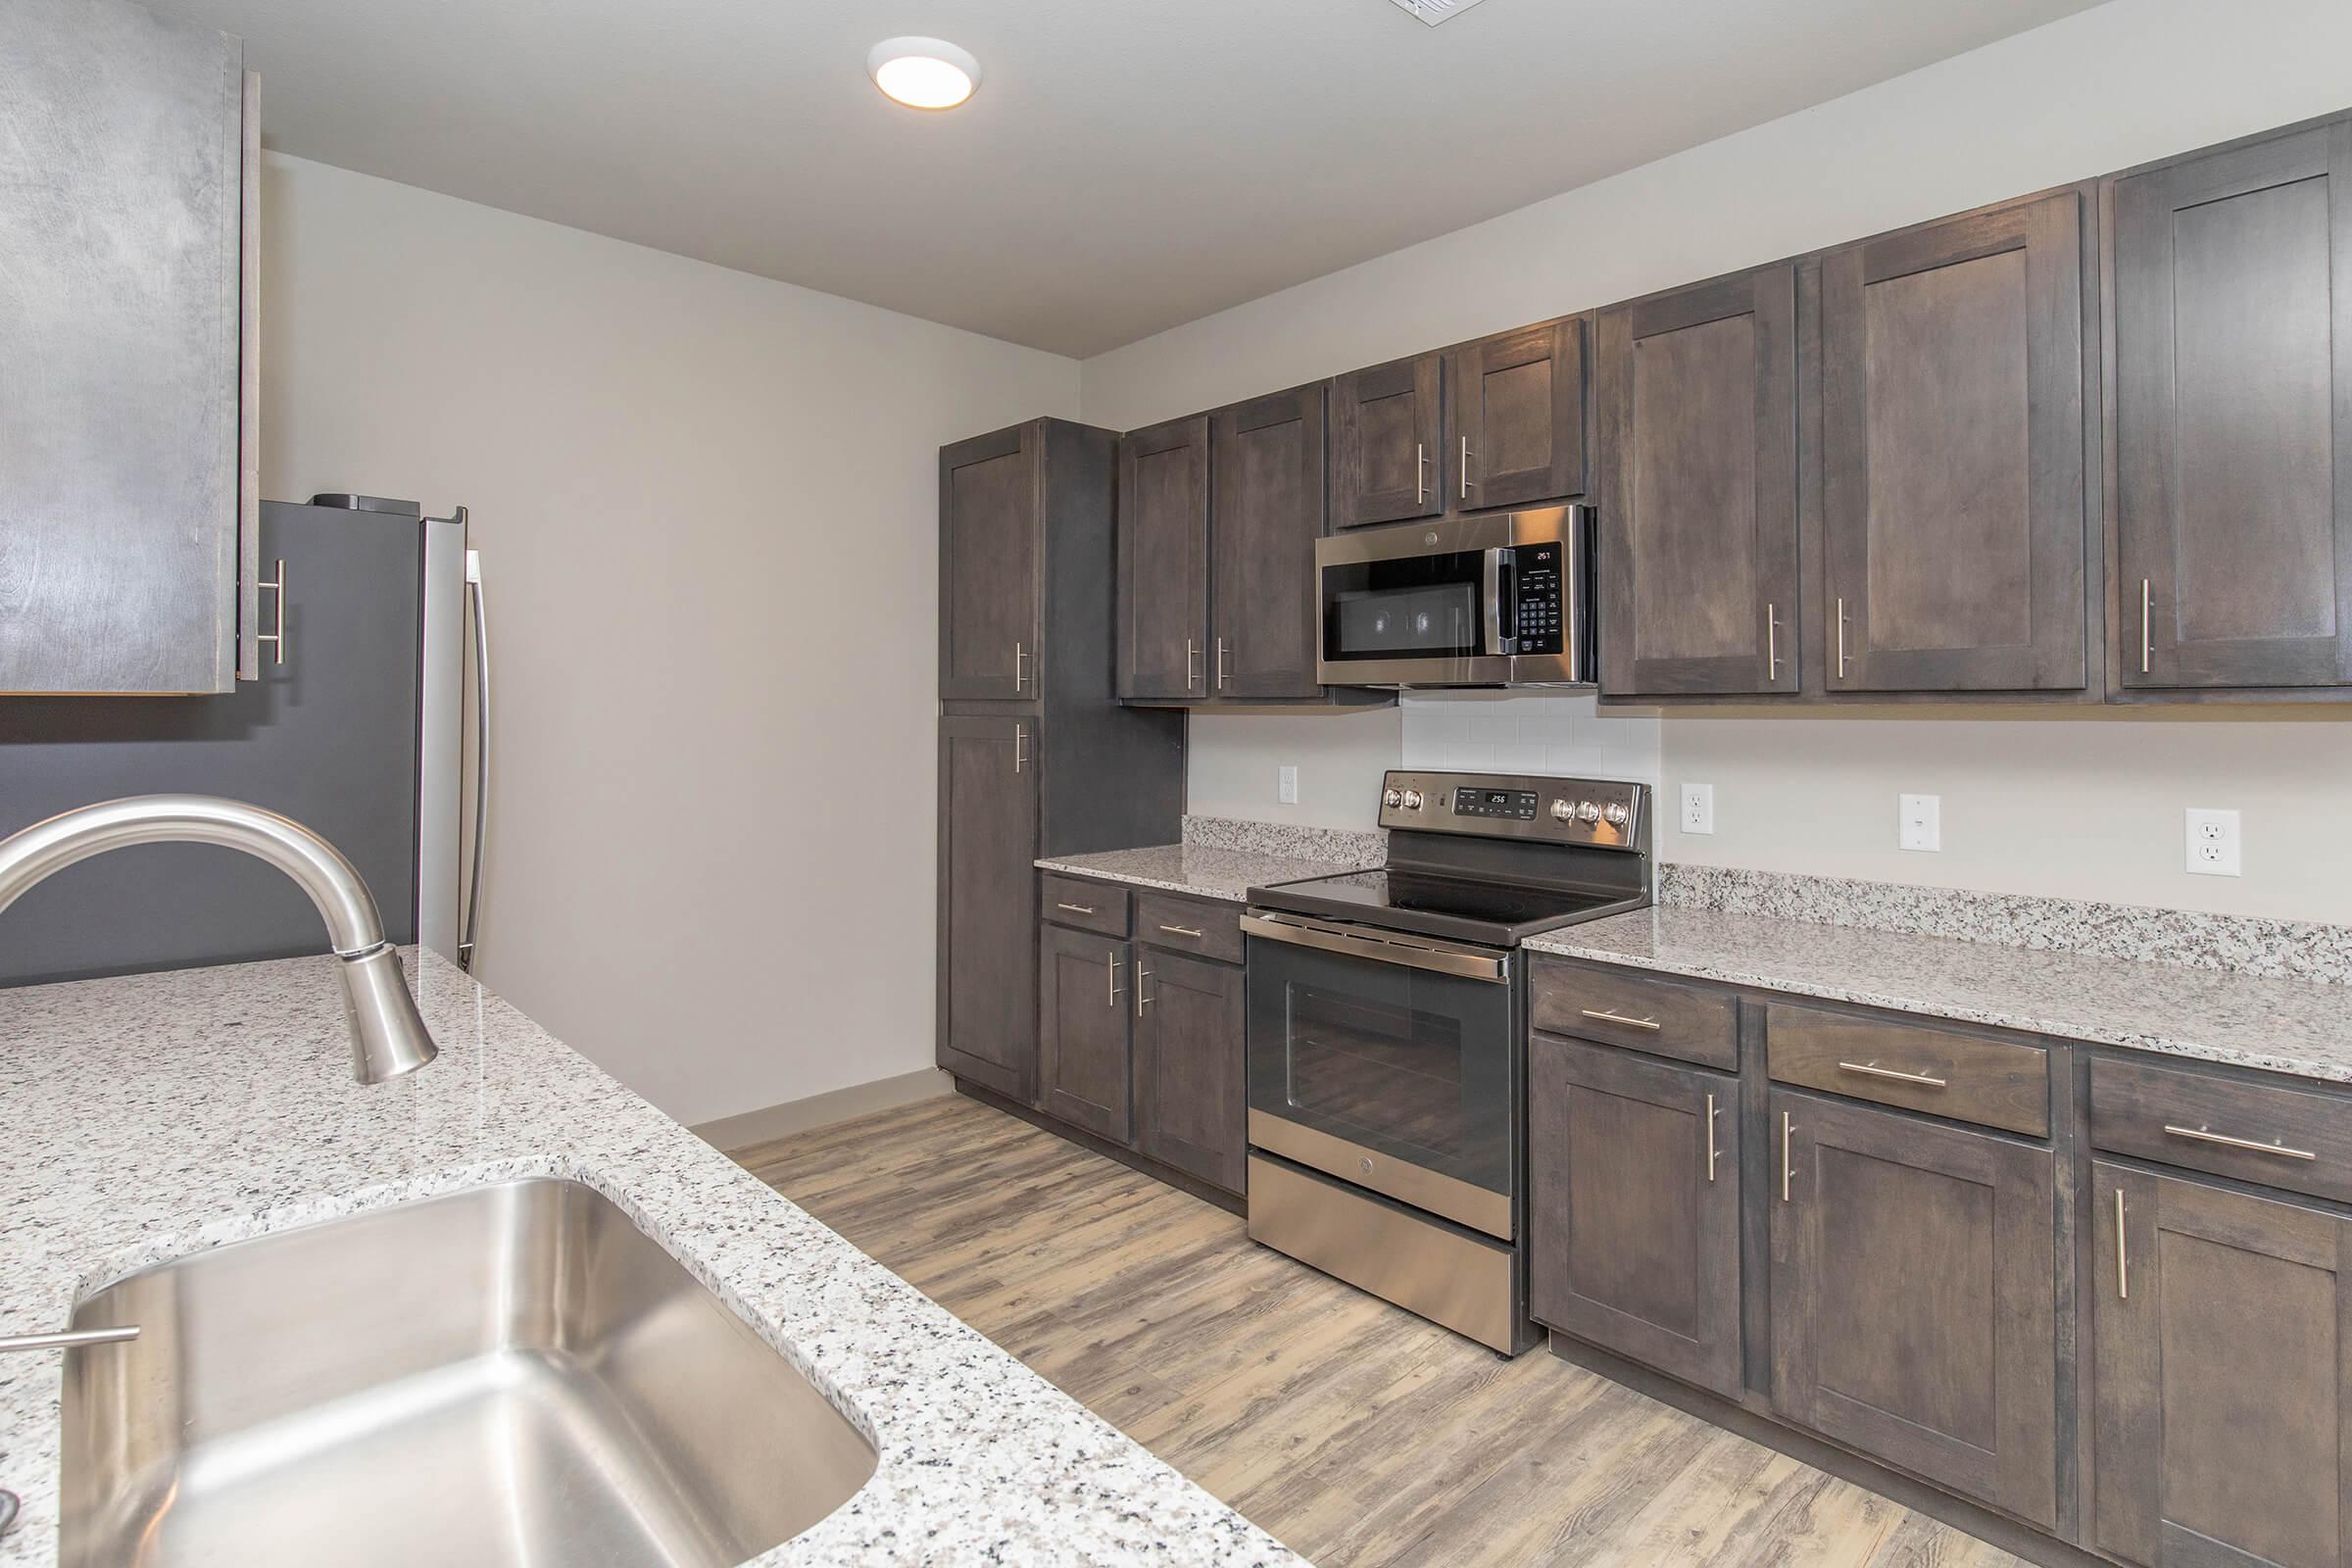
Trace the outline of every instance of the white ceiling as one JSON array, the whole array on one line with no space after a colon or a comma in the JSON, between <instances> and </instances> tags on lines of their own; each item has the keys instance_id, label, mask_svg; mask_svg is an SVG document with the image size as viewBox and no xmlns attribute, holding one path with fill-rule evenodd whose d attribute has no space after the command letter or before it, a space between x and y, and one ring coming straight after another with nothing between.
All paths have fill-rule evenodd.
<instances>
[{"instance_id":1,"label":"white ceiling","mask_svg":"<svg viewBox=\"0 0 2352 1568\"><path fill-rule=\"evenodd\" d=\"M158 9L244 34L264 81L266 140L273 148L1081 358L1833 97L2092 4L2089 0L1489 0L1433 29L1382 0L149 0ZM944 116L912 113L883 100L863 73L868 47L901 32L946 36L980 57L986 80L969 105Z\"/></svg>"}]
</instances>

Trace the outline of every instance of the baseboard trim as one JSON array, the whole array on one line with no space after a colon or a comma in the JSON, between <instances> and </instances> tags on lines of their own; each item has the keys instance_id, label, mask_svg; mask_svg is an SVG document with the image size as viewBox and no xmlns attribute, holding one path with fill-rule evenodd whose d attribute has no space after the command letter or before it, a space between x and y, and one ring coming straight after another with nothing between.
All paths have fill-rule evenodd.
<instances>
[{"instance_id":1,"label":"baseboard trim","mask_svg":"<svg viewBox=\"0 0 2352 1568\"><path fill-rule=\"evenodd\" d=\"M725 1152L732 1153L767 1142L853 1119L862 1115L948 1095L954 1091L954 1079L943 1069L932 1067L832 1091L694 1125L688 1130Z\"/></svg>"}]
</instances>

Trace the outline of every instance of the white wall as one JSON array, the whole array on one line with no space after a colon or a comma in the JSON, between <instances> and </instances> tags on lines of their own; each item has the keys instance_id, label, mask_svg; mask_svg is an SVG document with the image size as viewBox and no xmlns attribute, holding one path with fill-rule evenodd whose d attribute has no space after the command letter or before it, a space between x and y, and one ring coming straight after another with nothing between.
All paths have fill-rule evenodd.
<instances>
[{"instance_id":1,"label":"white wall","mask_svg":"<svg viewBox=\"0 0 2352 1568\"><path fill-rule=\"evenodd\" d=\"M479 968L483 979L680 1120L701 1122L931 1064L937 446L1038 414L1075 413L1076 364L843 300L306 162L271 156L265 171L264 488L273 498L350 489L472 507L496 640L494 825Z\"/></svg>"},{"instance_id":2,"label":"white wall","mask_svg":"<svg viewBox=\"0 0 2352 1568\"><path fill-rule=\"evenodd\" d=\"M1088 360L1081 370L1085 417L1124 428L1552 315L1599 305L2352 105L2352 7L2339 0L2113 0L2108 4L1845 97ZM1663 722L1663 778L1704 775L1718 790L1714 840L1665 840L1667 856L1960 885L2352 920L2352 835L2325 817L2314 792L2352 784L2352 725L2205 717L2200 720L1721 719L1670 716ZM1330 820L1363 826L1380 767L1397 760L1316 746L1318 718L1236 718L1195 729L1192 808L1267 815L1272 764L1300 760L1303 794L1364 805ZM2179 812L2184 805L2240 805L2247 812L2246 875L2235 882L2181 874ZM1945 852L1930 858L1896 851L1891 824L1895 779L1944 781ZM2032 853L1976 826L2031 801L2050 829Z\"/></svg>"}]
</instances>

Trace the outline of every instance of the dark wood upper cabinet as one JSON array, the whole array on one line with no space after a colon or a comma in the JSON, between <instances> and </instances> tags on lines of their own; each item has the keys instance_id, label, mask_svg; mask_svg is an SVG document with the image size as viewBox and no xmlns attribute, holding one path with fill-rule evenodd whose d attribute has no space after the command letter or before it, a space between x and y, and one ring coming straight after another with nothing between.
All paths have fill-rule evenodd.
<instances>
[{"instance_id":1,"label":"dark wood upper cabinet","mask_svg":"<svg viewBox=\"0 0 2352 1568\"><path fill-rule=\"evenodd\" d=\"M1332 477L1332 520L1335 527L1360 526L1439 514L1446 510L1442 399L1442 354L1434 352L1341 375L1331 383L1333 433Z\"/></svg>"},{"instance_id":2,"label":"dark wood upper cabinet","mask_svg":"<svg viewBox=\"0 0 2352 1568\"><path fill-rule=\"evenodd\" d=\"M2115 444L2118 546L2114 662L2125 688L2313 687L2352 683L2352 120L2228 149L2117 180L2113 188Z\"/></svg>"},{"instance_id":3,"label":"dark wood upper cabinet","mask_svg":"<svg viewBox=\"0 0 2352 1568\"><path fill-rule=\"evenodd\" d=\"M940 720L937 1048L940 1065L1003 1094L1027 1102L1035 1091L1037 1058L1034 892L1038 850L1037 723L1028 717L959 715Z\"/></svg>"},{"instance_id":4,"label":"dark wood upper cabinet","mask_svg":"<svg viewBox=\"0 0 2352 1568\"><path fill-rule=\"evenodd\" d=\"M1039 1003L1042 1040L1042 1108L1073 1125L1118 1143L1131 1137L1133 1082L1129 1018L1136 955L1128 943L1050 923L1040 928Z\"/></svg>"},{"instance_id":5,"label":"dark wood upper cabinet","mask_svg":"<svg viewBox=\"0 0 2352 1568\"><path fill-rule=\"evenodd\" d=\"M1208 659L1208 687L1216 697L1255 700L1315 697L1319 690L1315 677L1316 574L1314 549L1325 519L1325 388L1319 384L1241 404L1213 416L1210 443L1214 458L1213 594L1214 629Z\"/></svg>"},{"instance_id":6,"label":"dark wood upper cabinet","mask_svg":"<svg viewBox=\"0 0 2352 1568\"><path fill-rule=\"evenodd\" d=\"M1769 1102L1775 1188L1770 1200L1773 1406L1800 1425L2050 1530L2057 1519L2054 1156L2050 1150L1892 1111L1775 1090Z\"/></svg>"},{"instance_id":7,"label":"dark wood upper cabinet","mask_svg":"<svg viewBox=\"0 0 2352 1568\"><path fill-rule=\"evenodd\" d=\"M1580 316L1493 336L1455 349L1447 357L1448 387L1446 392L1448 433L1445 458L1450 510L1469 511L1550 501L1583 494L1586 487L1585 416L1586 322Z\"/></svg>"},{"instance_id":8,"label":"dark wood upper cabinet","mask_svg":"<svg viewBox=\"0 0 2352 1568\"><path fill-rule=\"evenodd\" d=\"M1830 692L2081 691L2087 683L2085 579L2088 528L2082 194L2071 190L1870 240L1828 253L1820 267L1821 510L1825 559L1823 654Z\"/></svg>"},{"instance_id":9,"label":"dark wood upper cabinet","mask_svg":"<svg viewBox=\"0 0 2352 1568\"><path fill-rule=\"evenodd\" d=\"M1742 1380L1740 1248L1740 1126L1738 1079L1608 1048L1539 1035L1531 1040L1529 1107L1531 1314L1538 1320L1730 1397L1739 1397Z\"/></svg>"},{"instance_id":10,"label":"dark wood upper cabinet","mask_svg":"<svg viewBox=\"0 0 2352 1568\"><path fill-rule=\"evenodd\" d=\"M1795 266L1784 264L1601 312L1595 323L1596 495L1600 534L1602 686L1608 695L1747 694L1799 689Z\"/></svg>"},{"instance_id":11,"label":"dark wood upper cabinet","mask_svg":"<svg viewBox=\"0 0 2352 1568\"><path fill-rule=\"evenodd\" d=\"M1247 1085L1245 1071L1245 977L1242 968L1193 958L1147 946L1139 948L1134 1036L1134 1063L1137 1146L1142 1152L1232 1193L1244 1192L1247 1175Z\"/></svg>"},{"instance_id":12,"label":"dark wood upper cabinet","mask_svg":"<svg viewBox=\"0 0 2352 1568\"><path fill-rule=\"evenodd\" d=\"M940 695L943 700L1032 699L1038 695L1035 665L1042 644L1041 586L1042 546L1041 427L1027 423L943 448L940 468L941 566Z\"/></svg>"},{"instance_id":13,"label":"dark wood upper cabinet","mask_svg":"<svg viewBox=\"0 0 2352 1568\"><path fill-rule=\"evenodd\" d=\"M1209 688L1208 572L1210 450L1209 419L1192 417L1130 432L1121 440L1119 465L1118 687L1120 695L1148 700L1179 700L1205 695Z\"/></svg>"},{"instance_id":14,"label":"dark wood upper cabinet","mask_svg":"<svg viewBox=\"0 0 2352 1568\"><path fill-rule=\"evenodd\" d=\"M2083 1282L2091 1327L2091 1482L2083 1533L2096 1550L2152 1568L2337 1567L2352 1560L2352 1222L2315 1208L2096 1161L2091 1182L2092 1267Z\"/></svg>"}]
</instances>

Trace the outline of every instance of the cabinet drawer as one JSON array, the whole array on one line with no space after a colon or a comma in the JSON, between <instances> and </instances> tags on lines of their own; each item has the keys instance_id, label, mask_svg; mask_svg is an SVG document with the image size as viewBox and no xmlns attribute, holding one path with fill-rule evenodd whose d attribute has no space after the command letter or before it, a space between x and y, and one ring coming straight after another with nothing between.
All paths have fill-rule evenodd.
<instances>
[{"instance_id":1,"label":"cabinet drawer","mask_svg":"<svg viewBox=\"0 0 2352 1568\"><path fill-rule=\"evenodd\" d=\"M2097 1057L2090 1070L2090 1137L2099 1149L2342 1201L2352 1201L2352 1105L2338 1099L2264 1082L2239 1080L2111 1057Z\"/></svg>"},{"instance_id":2,"label":"cabinet drawer","mask_svg":"<svg viewBox=\"0 0 2352 1568\"><path fill-rule=\"evenodd\" d=\"M1731 995L1606 970L1581 967L1539 956L1531 971L1531 1020L1536 1029L1612 1044L1735 1071L1738 1065L1737 1000Z\"/></svg>"},{"instance_id":3,"label":"cabinet drawer","mask_svg":"<svg viewBox=\"0 0 2352 1568\"><path fill-rule=\"evenodd\" d=\"M1767 1008L1767 1063L1771 1079L2038 1137L2049 1135L2049 1053L2041 1047L1775 1004Z\"/></svg>"},{"instance_id":4,"label":"cabinet drawer","mask_svg":"<svg viewBox=\"0 0 2352 1568\"><path fill-rule=\"evenodd\" d=\"M1135 935L1140 942L1168 951L1188 953L1229 963L1240 963L1244 958L1239 920L1243 907L1237 904L1197 900L1156 893L1139 892L1135 902Z\"/></svg>"},{"instance_id":5,"label":"cabinet drawer","mask_svg":"<svg viewBox=\"0 0 2352 1568\"><path fill-rule=\"evenodd\" d=\"M1125 887L1051 873L1040 873L1040 912L1048 922L1093 931L1115 938L1129 934L1130 891Z\"/></svg>"}]
</instances>

